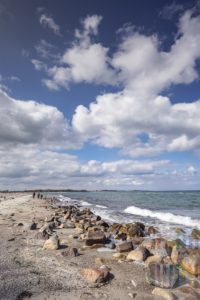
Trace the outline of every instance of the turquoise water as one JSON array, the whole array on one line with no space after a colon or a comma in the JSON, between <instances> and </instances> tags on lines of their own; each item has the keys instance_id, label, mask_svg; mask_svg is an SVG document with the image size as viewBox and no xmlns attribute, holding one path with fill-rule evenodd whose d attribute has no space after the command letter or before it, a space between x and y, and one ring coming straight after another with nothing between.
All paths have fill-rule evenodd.
<instances>
[{"instance_id":1,"label":"turquoise water","mask_svg":"<svg viewBox=\"0 0 200 300\"><path fill-rule=\"evenodd\" d=\"M193 227L200 228L200 191L160 192L136 191L97 191L95 192L71 192L59 194L55 194L61 201L68 202L75 202L87 207L89 207L96 213L102 216L103 218L112 222L126 222L141 221L147 224L156 226L160 228L163 234L168 235L174 234L174 230L177 226L185 229L187 233L191 231Z\"/></svg>"}]
</instances>

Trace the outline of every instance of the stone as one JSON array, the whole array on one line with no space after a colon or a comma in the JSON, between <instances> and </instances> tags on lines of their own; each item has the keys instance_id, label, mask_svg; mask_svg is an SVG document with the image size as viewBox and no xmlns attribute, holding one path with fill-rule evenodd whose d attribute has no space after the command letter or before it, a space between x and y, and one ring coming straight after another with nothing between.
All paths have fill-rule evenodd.
<instances>
[{"instance_id":1,"label":"stone","mask_svg":"<svg viewBox=\"0 0 200 300\"><path fill-rule=\"evenodd\" d=\"M198 255L190 255L185 257L184 257L181 264L181 267L186 271L193 275L200 275L200 256Z\"/></svg>"},{"instance_id":2,"label":"stone","mask_svg":"<svg viewBox=\"0 0 200 300\"><path fill-rule=\"evenodd\" d=\"M170 253L171 255L170 250L167 244L167 241L161 238L158 238L154 239L147 239L142 242L142 246L143 246L149 250L151 254L155 255L168 256Z\"/></svg>"},{"instance_id":3,"label":"stone","mask_svg":"<svg viewBox=\"0 0 200 300\"><path fill-rule=\"evenodd\" d=\"M163 258L162 256L161 262L165 264L172 264L172 261L170 256L164 256Z\"/></svg>"},{"instance_id":4,"label":"stone","mask_svg":"<svg viewBox=\"0 0 200 300\"><path fill-rule=\"evenodd\" d=\"M81 270L81 274L88 282L97 283L105 282L108 279L109 275L109 271L106 267L104 268L86 268Z\"/></svg>"},{"instance_id":5,"label":"stone","mask_svg":"<svg viewBox=\"0 0 200 300\"><path fill-rule=\"evenodd\" d=\"M200 230L196 229L193 229L191 235L193 239L195 239L200 240Z\"/></svg>"},{"instance_id":6,"label":"stone","mask_svg":"<svg viewBox=\"0 0 200 300\"><path fill-rule=\"evenodd\" d=\"M146 271L146 280L148 283L153 285L157 287L164 288L173 288L175 285L179 277L179 272L175 265L171 264L154 263L150 263Z\"/></svg>"},{"instance_id":7,"label":"stone","mask_svg":"<svg viewBox=\"0 0 200 300\"><path fill-rule=\"evenodd\" d=\"M154 290L152 292L153 295L159 296L163 298L163 300L178 300L178 298L170 291L164 289L158 288L154 288Z\"/></svg>"},{"instance_id":8,"label":"stone","mask_svg":"<svg viewBox=\"0 0 200 300\"><path fill-rule=\"evenodd\" d=\"M47 240L46 240L45 244L44 242L43 250L57 250L59 246L59 240L57 236L52 236Z\"/></svg>"},{"instance_id":9,"label":"stone","mask_svg":"<svg viewBox=\"0 0 200 300\"><path fill-rule=\"evenodd\" d=\"M148 226L147 233L148 235L152 235L158 233L158 230L156 229L152 226L150 226L149 228Z\"/></svg>"},{"instance_id":10,"label":"stone","mask_svg":"<svg viewBox=\"0 0 200 300\"><path fill-rule=\"evenodd\" d=\"M35 230L37 228L37 224L34 222L33 221L30 225L30 230Z\"/></svg>"},{"instance_id":11,"label":"stone","mask_svg":"<svg viewBox=\"0 0 200 300\"><path fill-rule=\"evenodd\" d=\"M45 222L53 222L54 220L54 216L48 216L50 217L45 217Z\"/></svg>"},{"instance_id":12,"label":"stone","mask_svg":"<svg viewBox=\"0 0 200 300\"><path fill-rule=\"evenodd\" d=\"M200 298L200 294L193 288L187 285L183 286L182 286L175 290L179 293L176 293L179 295L181 292L181 295L188 296L188 299L192 299L190 300L194 299L195 300L195 299L199 300Z\"/></svg>"},{"instance_id":13,"label":"stone","mask_svg":"<svg viewBox=\"0 0 200 300\"><path fill-rule=\"evenodd\" d=\"M64 225L63 228L70 229L74 229L76 227L74 223L72 222L68 222L70 221L66 222L62 225Z\"/></svg>"},{"instance_id":14,"label":"stone","mask_svg":"<svg viewBox=\"0 0 200 300\"><path fill-rule=\"evenodd\" d=\"M114 233L112 234L117 234L122 226L122 224L117 223L113 223L110 228L110 232Z\"/></svg>"},{"instance_id":15,"label":"stone","mask_svg":"<svg viewBox=\"0 0 200 300\"><path fill-rule=\"evenodd\" d=\"M112 264L114 261L114 259L104 258L97 257L95 260L95 264L99 265Z\"/></svg>"},{"instance_id":16,"label":"stone","mask_svg":"<svg viewBox=\"0 0 200 300\"><path fill-rule=\"evenodd\" d=\"M127 242L126 242L119 244L117 244L116 249L117 252L128 252L132 250L133 249L133 245L131 241Z\"/></svg>"},{"instance_id":17,"label":"stone","mask_svg":"<svg viewBox=\"0 0 200 300\"><path fill-rule=\"evenodd\" d=\"M114 253L113 256L115 259L126 259L127 256L125 254L121 253Z\"/></svg>"},{"instance_id":18,"label":"stone","mask_svg":"<svg viewBox=\"0 0 200 300\"><path fill-rule=\"evenodd\" d=\"M150 265L148 264L155 263L160 263L162 259L162 256L158 255L152 255L154 256L149 256L145 261L145 266L147 267Z\"/></svg>"},{"instance_id":19,"label":"stone","mask_svg":"<svg viewBox=\"0 0 200 300\"><path fill-rule=\"evenodd\" d=\"M150 254L148 250L145 248L141 246L136 249L128 253L127 258L127 260L140 261L145 261Z\"/></svg>"},{"instance_id":20,"label":"stone","mask_svg":"<svg viewBox=\"0 0 200 300\"><path fill-rule=\"evenodd\" d=\"M79 253L77 248L70 247L70 248L65 251L61 252L62 256L67 257L75 257L79 256Z\"/></svg>"},{"instance_id":21,"label":"stone","mask_svg":"<svg viewBox=\"0 0 200 300\"><path fill-rule=\"evenodd\" d=\"M186 248L184 247L180 247L175 245L172 249L171 258L172 262L175 264L181 264L181 263L183 259L188 253Z\"/></svg>"},{"instance_id":22,"label":"stone","mask_svg":"<svg viewBox=\"0 0 200 300\"><path fill-rule=\"evenodd\" d=\"M106 222L102 220L101 220L97 222L96 223L96 224L105 228L109 228L109 224Z\"/></svg>"},{"instance_id":23,"label":"stone","mask_svg":"<svg viewBox=\"0 0 200 300\"><path fill-rule=\"evenodd\" d=\"M95 244L104 244L106 241L105 233L102 231L89 231L88 234L86 241L86 244L87 246L91 246Z\"/></svg>"},{"instance_id":24,"label":"stone","mask_svg":"<svg viewBox=\"0 0 200 300\"><path fill-rule=\"evenodd\" d=\"M37 228L37 224L34 222L33 222L29 224L25 224L23 229L25 230L23 231L30 230L35 230Z\"/></svg>"},{"instance_id":25,"label":"stone","mask_svg":"<svg viewBox=\"0 0 200 300\"><path fill-rule=\"evenodd\" d=\"M38 231L35 236L36 239L48 240L50 236L47 232L48 231L44 230L42 231Z\"/></svg>"}]
</instances>

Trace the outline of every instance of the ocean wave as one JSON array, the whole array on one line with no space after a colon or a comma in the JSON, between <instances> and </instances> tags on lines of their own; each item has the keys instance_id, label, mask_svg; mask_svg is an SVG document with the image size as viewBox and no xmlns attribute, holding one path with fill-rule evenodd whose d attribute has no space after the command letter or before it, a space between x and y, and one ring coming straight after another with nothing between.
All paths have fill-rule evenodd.
<instances>
[{"instance_id":1,"label":"ocean wave","mask_svg":"<svg viewBox=\"0 0 200 300\"><path fill-rule=\"evenodd\" d=\"M165 222L166 222L183 225L190 227L200 227L200 221L196 219L193 219L189 217L180 215L176 215L171 213L165 213L157 211L152 211L147 209L143 209L135 206L129 206L123 211L126 213L140 216L147 217L156 218Z\"/></svg>"},{"instance_id":2,"label":"ocean wave","mask_svg":"<svg viewBox=\"0 0 200 300\"><path fill-rule=\"evenodd\" d=\"M86 201L83 201L82 199L81 204L81 205L86 206L91 206L92 204Z\"/></svg>"},{"instance_id":3,"label":"ocean wave","mask_svg":"<svg viewBox=\"0 0 200 300\"><path fill-rule=\"evenodd\" d=\"M101 208L107 208L107 206L100 205L96 205L96 207Z\"/></svg>"}]
</instances>

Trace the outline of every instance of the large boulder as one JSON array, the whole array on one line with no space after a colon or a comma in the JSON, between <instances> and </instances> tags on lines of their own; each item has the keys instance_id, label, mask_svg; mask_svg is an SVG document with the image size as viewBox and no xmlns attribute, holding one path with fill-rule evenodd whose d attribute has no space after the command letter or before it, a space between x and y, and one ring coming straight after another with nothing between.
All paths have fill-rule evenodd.
<instances>
[{"instance_id":1,"label":"large boulder","mask_svg":"<svg viewBox=\"0 0 200 300\"><path fill-rule=\"evenodd\" d=\"M148 264L155 263L160 263L162 259L162 256L158 255L152 255L154 256L149 256L145 261L145 266L147 267L150 265Z\"/></svg>"},{"instance_id":2,"label":"large boulder","mask_svg":"<svg viewBox=\"0 0 200 300\"><path fill-rule=\"evenodd\" d=\"M95 244L104 244L106 241L106 237L104 232L102 231L89 231L88 234L86 241L86 246L91 246Z\"/></svg>"},{"instance_id":3,"label":"large boulder","mask_svg":"<svg viewBox=\"0 0 200 300\"><path fill-rule=\"evenodd\" d=\"M171 291L159 288L154 288L154 290L152 292L153 295L157 296L162 297L163 300L178 300L178 299Z\"/></svg>"},{"instance_id":4,"label":"large boulder","mask_svg":"<svg viewBox=\"0 0 200 300\"><path fill-rule=\"evenodd\" d=\"M150 252L145 248L141 246L136 249L128 253L127 258L127 260L138 261L145 261L150 254Z\"/></svg>"},{"instance_id":5,"label":"large boulder","mask_svg":"<svg viewBox=\"0 0 200 300\"><path fill-rule=\"evenodd\" d=\"M193 254L195 255L190 255L183 258L181 265L182 268L186 271L193 275L197 275L196 276L200 275L200 256L197 254Z\"/></svg>"},{"instance_id":6,"label":"large boulder","mask_svg":"<svg viewBox=\"0 0 200 300\"><path fill-rule=\"evenodd\" d=\"M129 242L124 242L120 244L119 243L116 247L116 251L119 252L128 252L132 250L133 249L133 245L131 241L127 241Z\"/></svg>"},{"instance_id":7,"label":"large boulder","mask_svg":"<svg viewBox=\"0 0 200 300\"><path fill-rule=\"evenodd\" d=\"M142 242L142 246L143 246L149 250L151 254L155 255L168 256L170 253L171 255L170 247L168 245L166 240L162 238L157 238L155 239L146 239Z\"/></svg>"},{"instance_id":8,"label":"large boulder","mask_svg":"<svg viewBox=\"0 0 200 300\"><path fill-rule=\"evenodd\" d=\"M175 285L179 277L179 272L175 265L171 264L156 263L152 263L147 267L146 274L146 279L148 283L161 288L173 288Z\"/></svg>"}]
</instances>

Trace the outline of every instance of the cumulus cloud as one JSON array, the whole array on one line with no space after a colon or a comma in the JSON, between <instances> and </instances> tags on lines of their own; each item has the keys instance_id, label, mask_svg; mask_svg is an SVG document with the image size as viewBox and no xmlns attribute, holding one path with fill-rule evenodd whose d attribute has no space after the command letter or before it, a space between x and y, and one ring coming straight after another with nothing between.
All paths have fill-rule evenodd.
<instances>
[{"instance_id":1,"label":"cumulus cloud","mask_svg":"<svg viewBox=\"0 0 200 300\"><path fill-rule=\"evenodd\" d=\"M79 133L85 136L94 143L108 148L117 147L121 149L123 154L134 156L143 156L156 155L165 151L185 151L194 149L200 147L200 101L196 101L191 103L184 103L172 104L169 98L159 94L164 90L173 84L189 84L199 77L196 68L196 63L200 56L200 16L193 16L191 11L187 11L181 18L179 23L178 30L179 34L168 52L162 50L157 36L148 36L138 33L133 33L125 36L117 52L113 55L112 64L118 71L119 80L123 83L125 89L120 92L101 95L96 98L96 102L90 104L88 109L80 104L77 108L72 121L73 128ZM145 133L147 139L142 139Z\"/></svg>"},{"instance_id":2,"label":"cumulus cloud","mask_svg":"<svg viewBox=\"0 0 200 300\"><path fill-rule=\"evenodd\" d=\"M91 36L95 37L98 33L98 27L103 17L95 15L93 15L85 18L82 22L82 30L75 29L75 38L73 42L71 47L67 48L63 54L58 60L58 63L48 68L47 72L48 78L44 78L43 82L49 89L54 90L58 90L61 88L68 88L71 82L80 83L80 82L100 84L115 84L114 72L110 65L110 60L108 56L108 49L99 43L91 42ZM42 53L44 48L42 47ZM46 46L45 51L46 53Z\"/></svg>"},{"instance_id":3,"label":"cumulus cloud","mask_svg":"<svg viewBox=\"0 0 200 300\"><path fill-rule=\"evenodd\" d=\"M6 148L8 144L14 145L21 144L35 144L42 145L46 147L61 147L72 148L77 147L78 140L69 130L69 126L64 116L57 108L43 104L40 104L32 100L28 101L18 100L12 98L2 91L0 91L0 135L1 145L6 144Z\"/></svg>"},{"instance_id":4,"label":"cumulus cloud","mask_svg":"<svg viewBox=\"0 0 200 300\"><path fill-rule=\"evenodd\" d=\"M54 20L51 16L44 13L42 15L41 13L39 20L40 24L44 26L45 27L47 27L52 30L55 34L59 36L61 35L60 31L60 27L59 26Z\"/></svg>"}]
</instances>

